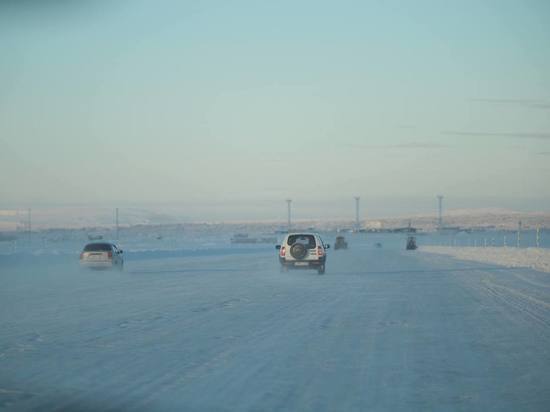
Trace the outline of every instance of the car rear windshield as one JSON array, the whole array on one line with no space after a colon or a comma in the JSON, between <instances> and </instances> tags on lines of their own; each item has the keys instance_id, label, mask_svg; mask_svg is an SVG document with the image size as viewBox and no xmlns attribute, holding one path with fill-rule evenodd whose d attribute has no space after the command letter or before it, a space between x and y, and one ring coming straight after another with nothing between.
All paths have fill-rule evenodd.
<instances>
[{"instance_id":1,"label":"car rear windshield","mask_svg":"<svg viewBox=\"0 0 550 412\"><path fill-rule=\"evenodd\" d=\"M86 252L105 251L112 251L112 248L110 244L106 243L93 243L85 246L84 251Z\"/></svg>"},{"instance_id":2,"label":"car rear windshield","mask_svg":"<svg viewBox=\"0 0 550 412\"><path fill-rule=\"evenodd\" d=\"M316 247L316 243L315 238L313 235L290 235L288 238L287 242L290 247L296 243L299 243L303 245L308 249L313 249Z\"/></svg>"}]
</instances>

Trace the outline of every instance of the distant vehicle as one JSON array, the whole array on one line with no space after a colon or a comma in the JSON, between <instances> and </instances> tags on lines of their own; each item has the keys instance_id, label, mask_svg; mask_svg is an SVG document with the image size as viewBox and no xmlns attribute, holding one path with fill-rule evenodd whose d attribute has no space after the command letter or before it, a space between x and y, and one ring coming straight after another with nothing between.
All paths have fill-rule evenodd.
<instances>
[{"instance_id":1,"label":"distant vehicle","mask_svg":"<svg viewBox=\"0 0 550 412\"><path fill-rule=\"evenodd\" d=\"M389 230L393 233L416 233L418 229L410 226L410 225L406 227L400 227L391 229Z\"/></svg>"},{"instance_id":2,"label":"distant vehicle","mask_svg":"<svg viewBox=\"0 0 550 412\"><path fill-rule=\"evenodd\" d=\"M382 243L378 242L376 242L375 245L376 248L382 248Z\"/></svg>"},{"instance_id":3,"label":"distant vehicle","mask_svg":"<svg viewBox=\"0 0 550 412\"><path fill-rule=\"evenodd\" d=\"M113 244L109 243L89 243L84 248L80 255L80 266L95 269L105 269L116 268L122 271L123 267L123 256L122 258L123 251Z\"/></svg>"},{"instance_id":4,"label":"distant vehicle","mask_svg":"<svg viewBox=\"0 0 550 412\"><path fill-rule=\"evenodd\" d=\"M247 244L268 243L272 243L270 244L276 243L277 239L274 237L267 237L253 238L248 236L250 235L246 234L236 234L229 240L234 244Z\"/></svg>"},{"instance_id":5,"label":"distant vehicle","mask_svg":"<svg viewBox=\"0 0 550 412\"><path fill-rule=\"evenodd\" d=\"M344 236L337 236L335 241L334 248L335 250L342 249L346 249L348 248L348 244L345 239Z\"/></svg>"},{"instance_id":6,"label":"distant vehicle","mask_svg":"<svg viewBox=\"0 0 550 412\"><path fill-rule=\"evenodd\" d=\"M0 242L3 241L13 241L17 240L17 236L14 235L16 234L4 233L0 232Z\"/></svg>"},{"instance_id":7,"label":"distant vehicle","mask_svg":"<svg viewBox=\"0 0 550 412\"><path fill-rule=\"evenodd\" d=\"M416 238L413 236L409 236L407 239L406 250L415 250L417 249Z\"/></svg>"},{"instance_id":8,"label":"distant vehicle","mask_svg":"<svg viewBox=\"0 0 550 412\"><path fill-rule=\"evenodd\" d=\"M231 243L240 244L252 244L257 243L257 239L249 237L249 235L247 234L236 234L230 239Z\"/></svg>"},{"instance_id":9,"label":"distant vehicle","mask_svg":"<svg viewBox=\"0 0 550 412\"><path fill-rule=\"evenodd\" d=\"M289 269L317 269L318 274L325 274L326 250L330 248L330 245L324 243L319 235L315 233L292 233L286 235L281 245L275 246L279 251L279 261L281 265L281 270L286 271Z\"/></svg>"}]
</instances>

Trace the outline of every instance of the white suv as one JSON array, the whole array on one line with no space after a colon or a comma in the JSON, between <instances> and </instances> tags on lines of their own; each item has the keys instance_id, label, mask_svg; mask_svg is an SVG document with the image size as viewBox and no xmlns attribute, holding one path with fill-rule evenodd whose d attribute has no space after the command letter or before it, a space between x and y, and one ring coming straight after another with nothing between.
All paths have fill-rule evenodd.
<instances>
[{"instance_id":1,"label":"white suv","mask_svg":"<svg viewBox=\"0 0 550 412\"><path fill-rule=\"evenodd\" d=\"M310 268L317 269L319 274L325 273L326 251L330 246L324 243L319 235L315 233L291 233L286 235L282 244L275 247L279 250L279 261L281 265L281 270L285 271L291 268Z\"/></svg>"}]
</instances>

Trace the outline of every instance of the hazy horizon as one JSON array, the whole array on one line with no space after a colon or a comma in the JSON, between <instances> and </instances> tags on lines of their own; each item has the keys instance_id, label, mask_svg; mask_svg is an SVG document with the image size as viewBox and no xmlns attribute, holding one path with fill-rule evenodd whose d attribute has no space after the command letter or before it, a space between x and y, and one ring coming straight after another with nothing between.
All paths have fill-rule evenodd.
<instances>
[{"instance_id":1,"label":"hazy horizon","mask_svg":"<svg viewBox=\"0 0 550 412\"><path fill-rule=\"evenodd\" d=\"M276 205L265 202L248 204L236 203L213 203L205 205L183 204L144 204L138 205L122 204L114 206L108 205L44 205L35 205L31 208L33 228L65 228L104 226L113 226L115 221L115 209L119 208L119 221L122 226L141 224L176 224L210 222L237 223L279 223L284 226L287 220L287 206L285 201L278 203L279 208L274 214L272 210ZM359 217L362 222L401 218L430 217L437 218L437 208L436 199L361 199ZM296 222L317 221L322 222L355 221L355 204L353 199L334 199L326 201L310 201L292 200L292 220ZM523 209L509 202L508 207L502 207L498 198L492 203L472 206L471 199L444 199L443 213L444 217L464 213L473 216L480 216L488 214L501 214L509 217L516 212L525 214L534 213L550 213L542 208ZM0 231L10 231L19 226L26 227L28 218L28 208L0 208ZM544 199L539 199L540 203L533 202L532 205L545 204Z\"/></svg>"}]
</instances>

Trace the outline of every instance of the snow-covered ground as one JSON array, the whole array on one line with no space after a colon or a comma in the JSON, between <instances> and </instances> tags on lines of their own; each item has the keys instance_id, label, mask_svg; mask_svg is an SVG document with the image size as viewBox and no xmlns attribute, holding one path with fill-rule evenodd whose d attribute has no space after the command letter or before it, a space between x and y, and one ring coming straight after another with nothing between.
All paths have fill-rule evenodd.
<instances>
[{"instance_id":1,"label":"snow-covered ground","mask_svg":"<svg viewBox=\"0 0 550 412\"><path fill-rule=\"evenodd\" d=\"M441 246L422 246L419 250L427 252L441 254L451 256L457 259L464 260L495 264L508 267L517 268L525 267L550 273L550 249L536 248L527 248L523 249L511 247L463 247Z\"/></svg>"},{"instance_id":2,"label":"snow-covered ground","mask_svg":"<svg viewBox=\"0 0 550 412\"><path fill-rule=\"evenodd\" d=\"M550 275L527 269L510 269L463 262L441 255L405 251L402 237L348 236L349 250L329 251L327 273L322 276L310 271L279 272L275 248L269 245L237 248L206 248L199 250L128 250L124 272L80 271L77 254L0 256L0 409L89 411L106 410L274 411L447 410L517 410L550 411L550 351ZM374 247L382 238L383 248Z\"/></svg>"}]
</instances>

